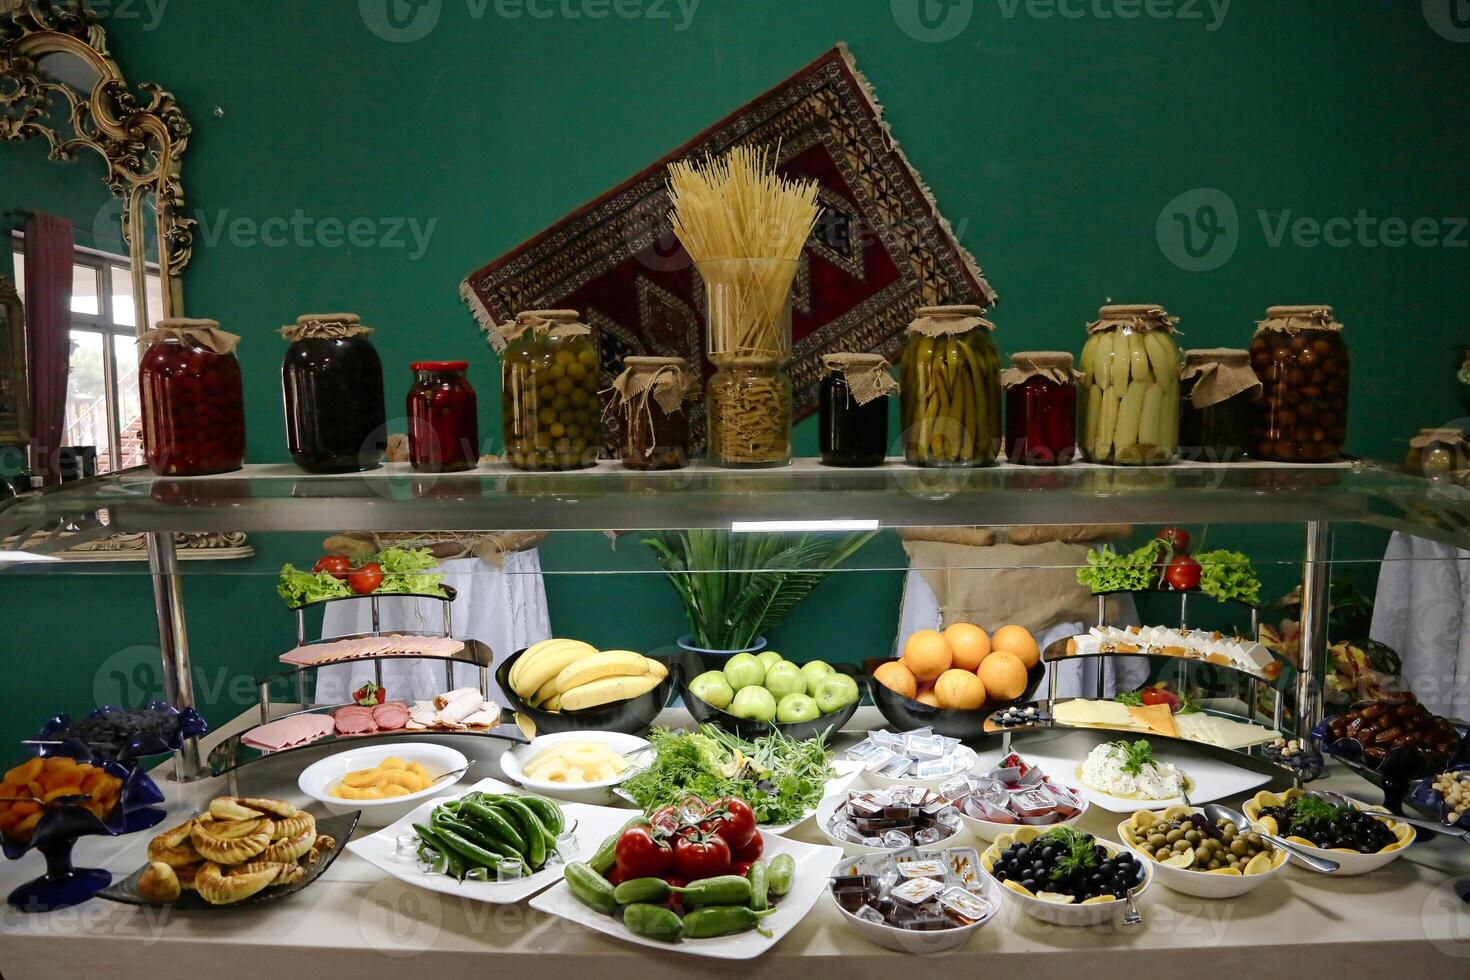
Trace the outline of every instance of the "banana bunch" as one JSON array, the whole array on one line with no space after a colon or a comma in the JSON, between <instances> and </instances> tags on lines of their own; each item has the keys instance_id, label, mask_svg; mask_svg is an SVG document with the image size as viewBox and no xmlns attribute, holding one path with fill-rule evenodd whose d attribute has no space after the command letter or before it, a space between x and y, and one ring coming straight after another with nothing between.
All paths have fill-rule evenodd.
<instances>
[{"instance_id":1,"label":"banana bunch","mask_svg":"<svg viewBox=\"0 0 1470 980\"><path fill-rule=\"evenodd\" d=\"M1165 331L1118 329L1094 333L1084 345L1079 364L1086 396L1079 431L1081 447L1092 462L1148 464L1168 463L1177 449L1180 412L1180 354L1177 345Z\"/></svg>"},{"instance_id":2,"label":"banana bunch","mask_svg":"<svg viewBox=\"0 0 1470 980\"><path fill-rule=\"evenodd\" d=\"M900 363L900 391L906 460L913 465L937 465L988 464L997 458L1001 436L999 355L988 339L962 335L934 337L917 334L911 336Z\"/></svg>"},{"instance_id":3,"label":"banana bunch","mask_svg":"<svg viewBox=\"0 0 1470 980\"><path fill-rule=\"evenodd\" d=\"M549 711L575 711L635 698L654 689L668 675L667 667L660 662L631 651L600 651L585 642L565 639L552 639L538 643L527 649L512 668L508 679L513 692L534 707Z\"/></svg>"}]
</instances>

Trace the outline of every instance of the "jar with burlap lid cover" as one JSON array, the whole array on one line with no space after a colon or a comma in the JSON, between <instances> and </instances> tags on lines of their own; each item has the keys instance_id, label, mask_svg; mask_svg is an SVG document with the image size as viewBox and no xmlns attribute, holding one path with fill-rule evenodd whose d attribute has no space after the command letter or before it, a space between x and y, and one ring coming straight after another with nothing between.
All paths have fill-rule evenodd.
<instances>
[{"instance_id":1,"label":"jar with burlap lid cover","mask_svg":"<svg viewBox=\"0 0 1470 980\"><path fill-rule=\"evenodd\" d=\"M1097 320L1087 326L1088 338L1078 362L1086 395L1080 426L1080 448L1091 462L1130 465L1157 465L1171 462L1177 448L1180 417L1180 373L1183 358L1174 337L1178 319L1156 304L1103 306Z\"/></svg>"},{"instance_id":2,"label":"jar with burlap lid cover","mask_svg":"<svg viewBox=\"0 0 1470 980\"><path fill-rule=\"evenodd\" d=\"M922 466L967 466L992 464L998 458L1001 440L1001 398L999 354L990 336L995 328L978 305L920 307L910 325L900 361L900 398L905 458L910 464Z\"/></svg>"},{"instance_id":3,"label":"jar with burlap lid cover","mask_svg":"<svg viewBox=\"0 0 1470 980\"><path fill-rule=\"evenodd\" d=\"M386 446L386 414L381 361L369 338L373 331L353 313L306 314L278 331L290 343L282 363L282 381L288 449L294 462L307 472L336 473L369 470L379 466Z\"/></svg>"},{"instance_id":4,"label":"jar with burlap lid cover","mask_svg":"<svg viewBox=\"0 0 1470 980\"><path fill-rule=\"evenodd\" d=\"M139 388L146 463L157 474L174 476L205 475L241 469L246 450L242 376L236 354L240 336L222 330L218 321L204 319L164 318L137 339L144 350L139 362Z\"/></svg>"},{"instance_id":5,"label":"jar with burlap lid cover","mask_svg":"<svg viewBox=\"0 0 1470 980\"><path fill-rule=\"evenodd\" d=\"M566 470L594 466L602 449L601 406L599 394L600 362L590 329L575 310L527 310L497 329L506 346L502 353L502 417L507 461L516 468L526 470Z\"/></svg>"},{"instance_id":6,"label":"jar with burlap lid cover","mask_svg":"<svg viewBox=\"0 0 1470 980\"><path fill-rule=\"evenodd\" d=\"M1250 453L1258 459L1288 462L1328 462L1336 460L1344 448L1347 431L1350 358L1341 323L1335 320L1330 305L1272 306L1260 323L1250 346L1252 365L1265 390L1255 408Z\"/></svg>"},{"instance_id":7,"label":"jar with burlap lid cover","mask_svg":"<svg viewBox=\"0 0 1470 980\"><path fill-rule=\"evenodd\" d=\"M631 356L624 359L624 371L613 381L613 394L606 410L619 419L622 431L621 459L624 467L637 470L662 470L682 468L688 464L690 455L690 411L700 396L700 384L683 357Z\"/></svg>"},{"instance_id":8,"label":"jar with burlap lid cover","mask_svg":"<svg viewBox=\"0 0 1470 980\"><path fill-rule=\"evenodd\" d=\"M1243 349L1218 348L1186 350L1184 367L1181 374L1183 403L1180 430L1180 456L1186 460L1221 463L1237 461L1246 455L1254 404L1261 394L1262 386L1251 366L1249 352Z\"/></svg>"},{"instance_id":9,"label":"jar with burlap lid cover","mask_svg":"<svg viewBox=\"0 0 1470 980\"><path fill-rule=\"evenodd\" d=\"M1037 466L1063 465L1072 461L1076 453L1077 396L1077 377L1071 352L1019 352L1012 355L1011 366L1001 373L1001 383L1006 392L1006 454L1008 462Z\"/></svg>"},{"instance_id":10,"label":"jar with burlap lid cover","mask_svg":"<svg viewBox=\"0 0 1470 980\"><path fill-rule=\"evenodd\" d=\"M1404 465L1406 471L1413 475L1436 479L1470 471L1470 439L1463 430L1456 428L1424 428L1414 437L1410 439Z\"/></svg>"},{"instance_id":11,"label":"jar with burlap lid cover","mask_svg":"<svg viewBox=\"0 0 1470 980\"><path fill-rule=\"evenodd\" d=\"M891 377L889 361L879 353L833 352L823 356L826 372L819 386L819 448L821 461L826 465L845 467L881 466L886 456L888 447L888 396L899 390L899 384Z\"/></svg>"}]
</instances>

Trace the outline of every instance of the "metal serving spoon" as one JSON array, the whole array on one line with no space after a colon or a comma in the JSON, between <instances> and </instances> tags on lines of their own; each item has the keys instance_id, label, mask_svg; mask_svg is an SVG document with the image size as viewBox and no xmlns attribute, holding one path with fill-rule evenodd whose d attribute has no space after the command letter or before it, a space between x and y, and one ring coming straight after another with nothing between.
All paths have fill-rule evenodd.
<instances>
[{"instance_id":1,"label":"metal serving spoon","mask_svg":"<svg viewBox=\"0 0 1470 980\"><path fill-rule=\"evenodd\" d=\"M1333 805L1349 805L1373 817L1386 821L1395 821L1443 835L1457 838L1466 843L1470 843L1470 831L1463 831L1456 827L1432 819L1377 812L1366 808L1360 803L1339 793L1323 790L1314 790L1310 793Z\"/></svg>"},{"instance_id":2,"label":"metal serving spoon","mask_svg":"<svg viewBox=\"0 0 1470 980\"><path fill-rule=\"evenodd\" d=\"M1262 837L1312 869L1329 874L1334 873L1340 869L1340 864L1334 860L1318 857L1303 850L1296 844L1280 836L1268 833L1247 819L1243 813L1219 803L1209 803L1202 808L1207 819L1216 822L1222 819L1228 820L1242 830L1249 827Z\"/></svg>"}]
</instances>

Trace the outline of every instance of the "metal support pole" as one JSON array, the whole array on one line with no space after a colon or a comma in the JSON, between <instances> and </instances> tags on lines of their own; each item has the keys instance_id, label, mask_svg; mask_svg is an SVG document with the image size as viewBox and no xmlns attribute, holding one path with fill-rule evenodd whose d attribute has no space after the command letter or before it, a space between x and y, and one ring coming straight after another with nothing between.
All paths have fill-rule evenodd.
<instances>
[{"instance_id":1,"label":"metal support pole","mask_svg":"<svg viewBox=\"0 0 1470 980\"><path fill-rule=\"evenodd\" d=\"M182 590L173 535L169 532L151 532L145 536L154 594L162 656L163 684L166 700L179 710L195 707L189 647L182 602ZM208 775L201 763L198 739L186 739L174 757L175 779L181 782L196 781Z\"/></svg>"},{"instance_id":2,"label":"metal support pole","mask_svg":"<svg viewBox=\"0 0 1470 980\"><path fill-rule=\"evenodd\" d=\"M1301 596L1300 671L1297 682L1296 736L1304 739L1320 718L1322 707L1320 677L1326 661L1328 644L1327 625L1329 606L1332 539L1331 524L1314 520L1307 523Z\"/></svg>"}]
</instances>

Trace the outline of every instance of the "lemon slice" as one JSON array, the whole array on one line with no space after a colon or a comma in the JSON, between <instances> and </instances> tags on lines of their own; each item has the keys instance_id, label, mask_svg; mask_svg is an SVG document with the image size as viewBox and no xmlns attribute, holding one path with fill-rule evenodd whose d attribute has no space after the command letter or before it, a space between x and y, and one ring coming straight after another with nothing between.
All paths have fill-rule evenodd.
<instances>
[{"instance_id":1,"label":"lemon slice","mask_svg":"<svg viewBox=\"0 0 1470 980\"><path fill-rule=\"evenodd\" d=\"M1189 848L1182 852L1179 852L1161 861L1163 865L1171 868L1188 869L1194 864L1195 858L1195 853L1193 849Z\"/></svg>"},{"instance_id":2,"label":"lemon slice","mask_svg":"<svg viewBox=\"0 0 1470 980\"><path fill-rule=\"evenodd\" d=\"M1038 893L1035 897L1039 900L1054 904L1072 904L1076 901L1074 896L1059 893L1043 891Z\"/></svg>"},{"instance_id":3,"label":"lemon slice","mask_svg":"<svg viewBox=\"0 0 1470 980\"><path fill-rule=\"evenodd\" d=\"M1253 856L1246 865L1243 873L1247 875L1262 874L1268 872L1273 869L1274 863L1271 853L1261 852Z\"/></svg>"},{"instance_id":4,"label":"lemon slice","mask_svg":"<svg viewBox=\"0 0 1470 980\"><path fill-rule=\"evenodd\" d=\"M1205 873L1230 876L1240 876L1242 873L1240 869L1235 867L1220 867L1222 868L1210 869ZM1248 871L1244 873L1254 873Z\"/></svg>"},{"instance_id":5,"label":"lemon slice","mask_svg":"<svg viewBox=\"0 0 1470 980\"><path fill-rule=\"evenodd\" d=\"M1011 880L1007 880L1002 883L1005 887L1019 894L1031 897L1038 897L1018 882Z\"/></svg>"},{"instance_id":6,"label":"lemon slice","mask_svg":"<svg viewBox=\"0 0 1470 980\"><path fill-rule=\"evenodd\" d=\"M1109 903L1120 900L1116 896L1110 895L1099 895L1085 900L1080 904L1085 905L1092 905Z\"/></svg>"}]
</instances>

